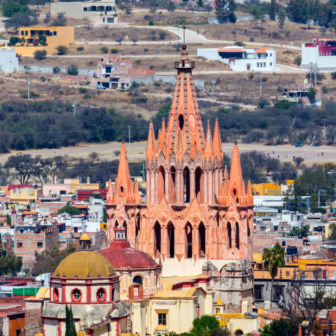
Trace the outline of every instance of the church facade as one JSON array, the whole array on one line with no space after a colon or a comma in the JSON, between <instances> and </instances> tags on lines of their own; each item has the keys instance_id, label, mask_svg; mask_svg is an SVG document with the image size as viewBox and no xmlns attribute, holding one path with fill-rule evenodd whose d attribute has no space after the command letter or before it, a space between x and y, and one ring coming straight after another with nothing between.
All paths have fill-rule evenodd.
<instances>
[{"instance_id":1,"label":"church facade","mask_svg":"<svg viewBox=\"0 0 336 336\"><path fill-rule=\"evenodd\" d=\"M163 276L190 275L201 274L205 264L211 263L219 274L226 272L225 267L230 263L243 261L247 272L238 267L242 273L252 275L251 267L253 236L253 198L250 181L246 187L242 176L238 146L234 145L230 171L223 165L223 153L219 125L217 120L212 134L209 121L205 133L198 107L192 73L194 62L190 61L184 44L180 61L174 64L177 71L177 82L167 127L163 121L156 142L153 124L150 125L146 155L147 193L146 203L142 203L138 188L137 182L133 185L129 172L125 144L122 144L118 174L114 185L110 181L106 205L108 218L107 236L110 242L115 238L115 227L122 227L126 230L127 238L131 246L147 253L163 266Z\"/></svg>"}]
</instances>

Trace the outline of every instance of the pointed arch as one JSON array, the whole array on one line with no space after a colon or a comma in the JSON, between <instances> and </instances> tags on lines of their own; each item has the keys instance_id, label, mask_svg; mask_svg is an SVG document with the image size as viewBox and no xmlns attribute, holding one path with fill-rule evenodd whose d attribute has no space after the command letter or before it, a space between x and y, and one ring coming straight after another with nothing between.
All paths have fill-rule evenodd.
<instances>
[{"instance_id":1,"label":"pointed arch","mask_svg":"<svg viewBox=\"0 0 336 336\"><path fill-rule=\"evenodd\" d=\"M188 167L185 167L183 171L183 202L186 203L190 203L190 171Z\"/></svg>"},{"instance_id":2,"label":"pointed arch","mask_svg":"<svg viewBox=\"0 0 336 336\"><path fill-rule=\"evenodd\" d=\"M206 256L206 230L204 225L203 222L201 222L198 228L199 240L199 258L205 258Z\"/></svg>"},{"instance_id":3,"label":"pointed arch","mask_svg":"<svg viewBox=\"0 0 336 336\"><path fill-rule=\"evenodd\" d=\"M125 220L123 223L123 226L122 226L125 230L125 234L126 240L128 240L127 229L127 225Z\"/></svg>"},{"instance_id":4,"label":"pointed arch","mask_svg":"<svg viewBox=\"0 0 336 336\"><path fill-rule=\"evenodd\" d=\"M238 250L240 247L240 232L238 223L236 221L235 228L235 246Z\"/></svg>"},{"instance_id":5,"label":"pointed arch","mask_svg":"<svg viewBox=\"0 0 336 336\"><path fill-rule=\"evenodd\" d=\"M138 213L135 220L135 232L136 248L138 248L139 242L139 237L141 228L140 223L140 216Z\"/></svg>"},{"instance_id":6,"label":"pointed arch","mask_svg":"<svg viewBox=\"0 0 336 336\"><path fill-rule=\"evenodd\" d=\"M154 256L156 257L160 257L161 253L161 226L159 222L157 221L156 220L154 227Z\"/></svg>"},{"instance_id":7,"label":"pointed arch","mask_svg":"<svg viewBox=\"0 0 336 336\"><path fill-rule=\"evenodd\" d=\"M232 231L231 224L229 221L227 224L227 238L228 248L231 249L232 247Z\"/></svg>"},{"instance_id":8,"label":"pointed arch","mask_svg":"<svg viewBox=\"0 0 336 336\"><path fill-rule=\"evenodd\" d=\"M185 258L187 259L191 259L192 257L192 230L193 230L191 225L188 221L184 228L185 242Z\"/></svg>"},{"instance_id":9,"label":"pointed arch","mask_svg":"<svg viewBox=\"0 0 336 336\"><path fill-rule=\"evenodd\" d=\"M197 167L196 171L195 172L195 191L197 199L201 204L203 201L203 172L201 168L202 167Z\"/></svg>"},{"instance_id":10,"label":"pointed arch","mask_svg":"<svg viewBox=\"0 0 336 336\"><path fill-rule=\"evenodd\" d=\"M157 191L158 189L158 201L160 202L165 194L165 170L163 166L160 166L158 173L158 186Z\"/></svg>"},{"instance_id":11,"label":"pointed arch","mask_svg":"<svg viewBox=\"0 0 336 336\"><path fill-rule=\"evenodd\" d=\"M167 226L168 247L168 258L174 258L175 256L175 228L171 221L170 221Z\"/></svg>"},{"instance_id":12,"label":"pointed arch","mask_svg":"<svg viewBox=\"0 0 336 336\"><path fill-rule=\"evenodd\" d=\"M176 179L176 170L174 166L173 165L170 169L169 174L169 200L171 204L173 204L175 203L176 187L175 183Z\"/></svg>"}]
</instances>

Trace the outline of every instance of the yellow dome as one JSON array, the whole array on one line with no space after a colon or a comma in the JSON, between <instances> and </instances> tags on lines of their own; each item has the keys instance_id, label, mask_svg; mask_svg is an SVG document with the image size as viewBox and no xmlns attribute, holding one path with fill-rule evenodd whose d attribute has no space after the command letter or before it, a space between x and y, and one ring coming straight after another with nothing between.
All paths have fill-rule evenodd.
<instances>
[{"instance_id":1,"label":"yellow dome","mask_svg":"<svg viewBox=\"0 0 336 336\"><path fill-rule=\"evenodd\" d=\"M160 324L156 327L156 331L160 331L167 330L167 327L161 324Z\"/></svg>"},{"instance_id":2,"label":"yellow dome","mask_svg":"<svg viewBox=\"0 0 336 336\"><path fill-rule=\"evenodd\" d=\"M67 277L73 277L77 276L82 278L88 276L88 273L91 278L95 278L99 276L106 277L113 274L114 270L112 265L105 257L98 253L91 251L78 251L80 252L75 252L63 259L54 272L54 276L63 276L63 274Z\"/></svg>"},{"instance_id":3,"label":"yellow dome","mask_svg":"<svg viewBox=\"0 0 336 336\"><path fill-rule=\"evenodd\" d=\"M90 237L86 234L84 234L80 237L80 241L90 241Z\"/></svg>"}]
</instances>

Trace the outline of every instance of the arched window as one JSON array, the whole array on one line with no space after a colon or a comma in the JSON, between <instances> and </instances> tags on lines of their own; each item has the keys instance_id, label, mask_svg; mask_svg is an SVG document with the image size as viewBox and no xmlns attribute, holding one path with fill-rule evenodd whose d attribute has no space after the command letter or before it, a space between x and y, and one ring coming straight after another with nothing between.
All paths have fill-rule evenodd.
<instances>
[{"instance_id":1,"label":"arched window","mask_svg":"<svg viewBox=\"0 0 336 336\"><path fill-rule=\"evenodd\" d=\"M160 202L165 194L165 171L163 167L162 166L159 168L158 185L158 201Z\"/></svg>"},{"instance_id":2,"label":"arched window","mask_svg":"<svg viewBox=\"0 0 336 336\"><path fill-rule=\"evenodd\" d=\"M56 302L60 301L59 300L59 292L58 288L54 288L53 293L53 300Z\"/></svg>"},{"instance_id":3,"label":"arched window","mask_svg":"<svg viewBox=\"0 0 336 336\"><path fill-rule=\"evenodd\" d=\"M190 224L191 223L187 223L187 224L185 227L185 258L192 258L192 228Z\"/></svg>"},{"instance_id":4,"label":"arched window","mask_svg":"<svg viewBox=\"0 0 336 336\"><path fill-rule=\"evenodd\" d=\"M184 125L184 118L182 114L181 115L180 114L178 119L179 123L179 127L182 132Z\"/></svg>"},{"instance_id":5,"label":"arched window","mask_svg":"<svg viewBox=\"0 0 336 336\"><path fill-rule=\"evenodd\" d=\"M71 291L71 296L72 302L77 303L81 302L82 294L80 290L76 288Z\"/></svg>"},{"instance_id":6,"label":"arched window","mask_svg":"<svg viewBox=\"0 0 336 336\"><path fill-rule=\"evenodd\" d=\"M112 6L106 6L106 11L112 11Z\"/></svg>"},{"instance_id":7,"label":"arched window","mask_svg":"<svg viewBox=\"0 0 336 336\"><path fill-rule=\"evenodd\" d=\"M231 233L232 235L231 228L231 224L229 221L227 224L227 234L228 244L228 248L230 248L231 250L232 246L232 238Z\"/></svg>"},{"instance_id":8,"label":"arched window","mask_svg":"<svg viewBox=\"0 0 336 336\"><path fill-rule=\"evenodd\" d=\"M154 238L155 236L154 245L154 256L158 258L160 256L161 252L161 227L159 223L157 221L154 226Z\"/></svg>"},{"instance_id":9,"label":"arched window","mask_svg":"<svg viewBox=\"0 0 336 336\"><path fill-rule=\"evenodd\" d=\"M186 203L189 203L190 201L190 172L188 167L185 167L184 171L183 172L183 182L184 180L183 188L184 192L183 195L184 199L182 200Z\"/></svg>"},{"instance_id":10,"label":"arched window","mask_svg":"<svg viewBox=\"0 0 336 336\"><path fill-rule=\"evenodd\" d=\"M199 167L198 167L195 172L195 190L197 199L201 204L203 201L203 173L201 168Z\"/></svg>"},{"instance_id":11,"label":"arched window","mask_svg":"<svg viewBox=\"0 0 336 336\"><path fill-rule=\"evenodd\" d=\"M123 223L123 227L125 230L125 237L127 241L127 225L125 220Z\"/></svg>"},{"instance_id":12,"label":"arched window","mask_svg":"<svg viewBox=\"0 0 336 336\"><path fill-rule=\"evenodd\" d=\"M205 258L206 254L206 245L205 240L206 236L205 231L205 227L203 223L204 222L201 222L198 229L199 233L199 257L201 258Z\"/></svg>"},{"instance_id":13,"label":"arched window","mask_svg":"<svg viewBox=\"0 0 336 336\"><path fill-rule=\"evenodd\" d=\"M176 189L175 185L176 173L176 169L173 167L171 167L169 177L170 177L169 184L169 199L171 204L174 204L175 202Z\"/></svg>"},{"instance_id":14,"label":"arched window","mask_svg":"<svg viewBox=\"0 0 336 336\"><path fill-rule=\"evenodd\" d=\"M175 254L175 230L174 225L170 222L167 227L168 240L169 240L168 244L169 248L169 253L168 258L174 258Z\"/></svg>"},{"instance_id":15,"label":"arched window","mask_svg":"<svg viewBox=\"0 0 336 336\"><path fill-rule=\"evenodd\" d=\"M106 301L107 293L105 289L104 288L100 288L97 290L96 297L98 302L104 302Z\"/></svg>"},{"instance_id":16,"label":"arched window","mask_svg":"<svg viewBox=\"0 0 336 336\"><path fill-rule=\"evenodd\" d=\"M234 246L238 249L240 248L240 244L239 231L239 226L237 222L235 225L235 245L237 246Z\"/></svg>"},{"instance_id":17,"label":"arched window","mask_svg":"<svg viewBox=\"0 0 336 336\"><path fill-rule=\"evenodd\" d=\"M138 215L136 216L135 225L135 229L136 233L135 231L136 239L136 248L138 244L138 240L140 231L140 216Z\"/></svg>"},{"instance_id":18,"label":"arched window","mask_svg":"<svg viewBox=\"0 0 336 336\"><path fill-rule=\"evenodd\" d=\"M133 279L133 283L138 283L142 285L143 283L142 277L140 276L135 276Z\"/></svg>"}]
</instances>

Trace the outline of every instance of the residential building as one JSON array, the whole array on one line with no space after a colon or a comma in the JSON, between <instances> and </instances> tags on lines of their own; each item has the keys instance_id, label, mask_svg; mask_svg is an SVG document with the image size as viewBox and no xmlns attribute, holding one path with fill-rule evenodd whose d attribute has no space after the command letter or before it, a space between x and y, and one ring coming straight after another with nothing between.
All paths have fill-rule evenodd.
<instances>
[{"instance_id":1,"label":"residential building","mask_svg":"<svg viewBox=\"0 0 336 336\"><path fill-rule=\"evenodd\" d=\"M280 101L285 100L293 103L297 105L301 105L305 107L311 107L321 106L322 104L322 99L321 88L319 87L315 87L316 92L315 97L308 97L308 92L310 88L314 88L312 84L292 84L291 88L290 90L286 89L284 89L283 94L282 96L277 96L275 100Z\"/></svg>"},{"instance_id":2,"label":"residential building","mask_svg":"<svg viewBox=\"0 0 336 336\"><path fill-rule=\"evenodd\" d=\"M286 193L288 189L288 187L293 185L294 184L294 180L287 180L285 185L280 185L277 183L268 183L252 184L252 189L253 195L262 196L268 196L266 195L273 196L280 196Z\"/></svg>"},{"instance_id":3,"label":"residential building","mask_svg":"<svg viewBox=\"0 0 336 336\"><path fill-rule=\"evenodd\" d=\"M25 41L19 42L13 47L8 47L11 48L16 49L16 53L25 56L30 56L34 55L34 52L38 50L46 50L47 54L56 53L55 48L61 45L69 47L68 46L74 43L74 27L67 26L63 27L43 26L35 26L31 27L19 27L19 37Z\"/></svg>"},{"instance_id":4,"label":"residential building","mask_svg":"<svg viewBox=\"0 0 336 336\"><path fill-rule=\"evenodd\" d=\"M34 188L25 188L11 189L10 192L10 201L13 202L23 204L35 203L39 196L42 196L42 191L43 190L32 187Z\"/></svg>"},{"instance_id":5,"label":"residential building","mask_svg":"<svg viewBox=\"0 0 336 336\"><path fill-rule=\"evenodd\" d=\"M122 59L117 56L103 56L98 62L97 75L91 78L91 86L93 87L98 84L106 88L117 89L119 88L126 89L130 87L132 82L135 81L140 82L138 81L149 79L147 78L152 78L152 82L155 75L155 70L140 69L136 69L132 68L132 60L128 60Z\"/></svg>"},{"instance_id":6,"label":"residential building","mask_svg":"<svg viewBox=\"0 0 336 336\"><path fill-rule=\"evenodd\" d=\"M0 297L0 334L4 336L21 336L25 335L25 303L23 298Z\"/></svg>"},{"instance_id":7,"label":"residential building","mask_svg":"<svg viewBox=\"0 0 336 336\"><path fill-rule=\"evenodd\" d=\"M16 51L17 50L6 47L7 48L0 48L0 74L17 72L19 68L18 59L16 55Z\"/></svg>"},{"instance_id":8,"label":"residential building","mask_svg":"<svg viewBox=\"0 0 336 336\"><path fill-rule=\"evenodd\" d=\"M276 49L262 48L255 49L251 49L235 46L232 46L219 49L197 49L197 57L204 57L210 60L217 61L215 60L227 63L231 70L236 71L276 71Z\"/></svg>"},{"instance_id":9,"label":"residential building","mask_svg":"<svg viewBox=\"0 0 336 336\"><path fill-rule=\"evenodd\" d=\"M336 39L324 38L317 38L311 43L302 44L302 57L301 68L309 70L313 64L313 66L317 66L319 70L330 71L336 71L336 65L335 61L336 55Z\"/></svg>"},{"instance_id":10,"label":"residential building","mask_svg":"<svg viewBox=\"0 0 336 336\"><path fill-rule=\"evenodd\" d=\"M95 23L102 24L113 24L118 23L118 17L115 2L114 0L102 0L93 2L95 3L78 1L72 2L55 2L51 3L50 10L51 15L56 15L61 12L64 12L66 16L79 19L83 19L86 18L90 20Z\"/></svg>"}]
</instances>

